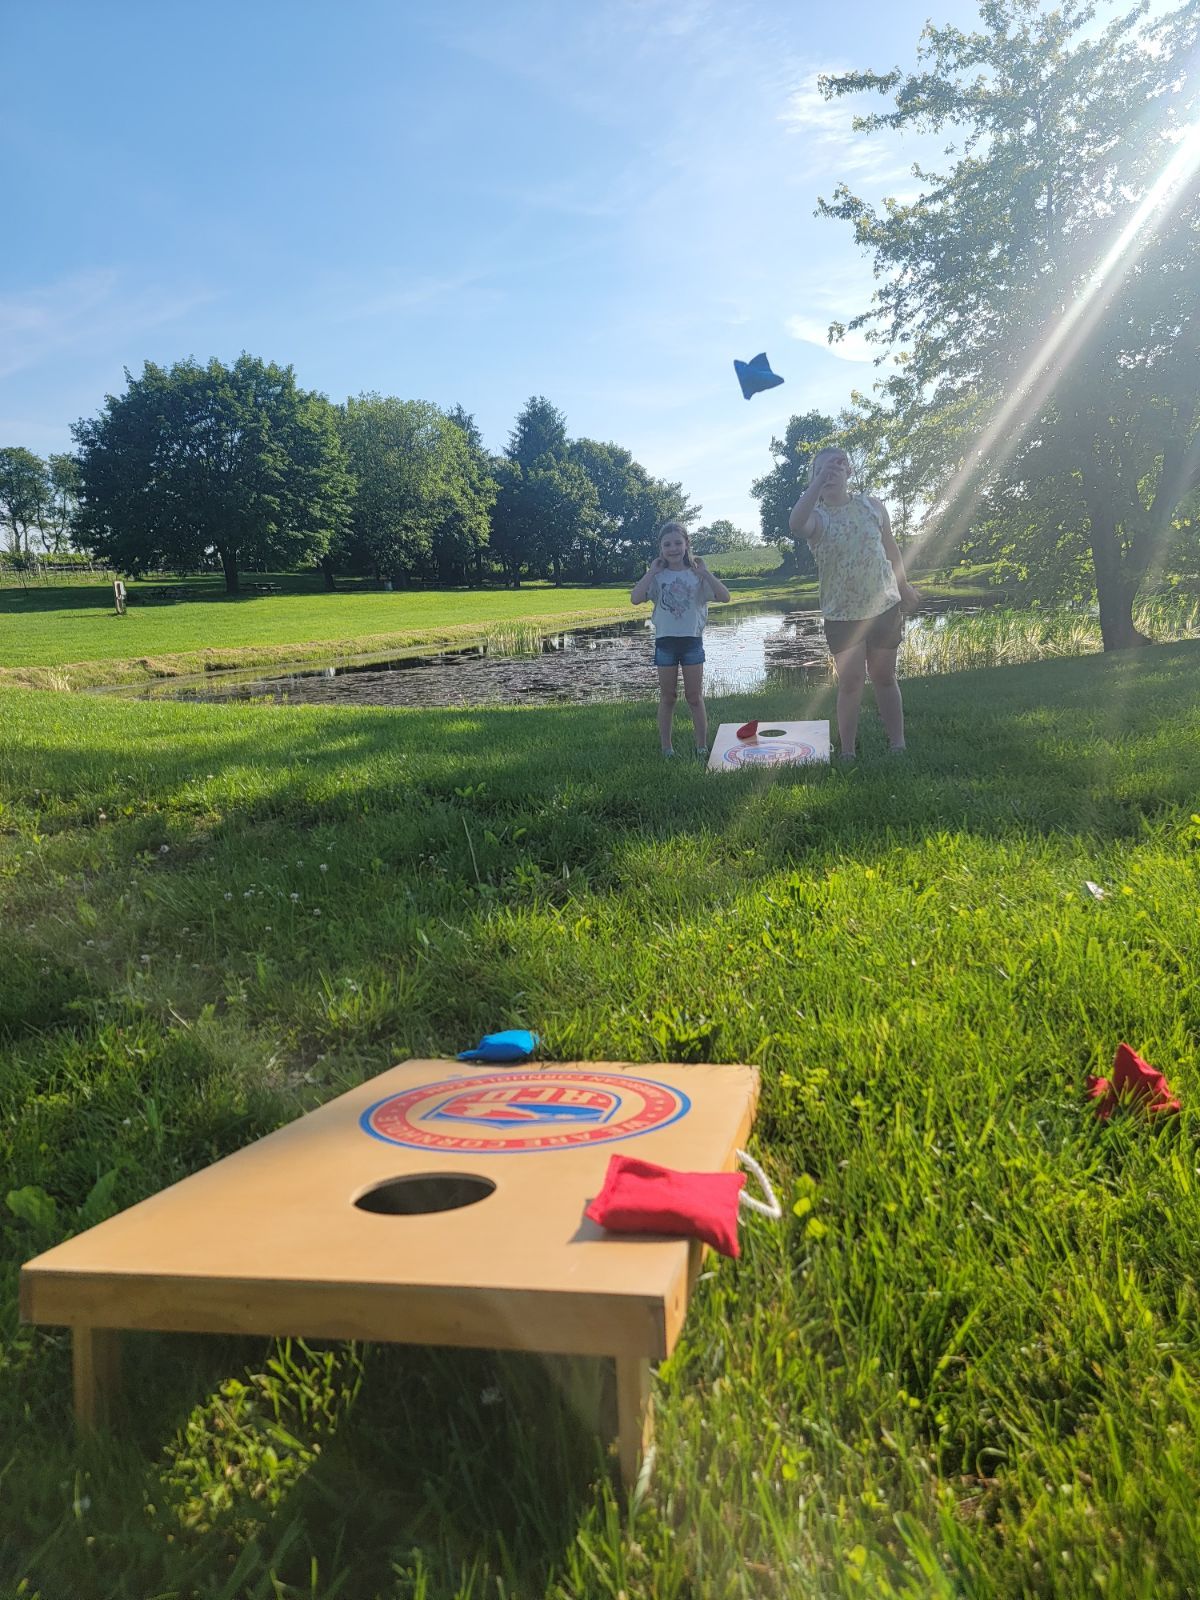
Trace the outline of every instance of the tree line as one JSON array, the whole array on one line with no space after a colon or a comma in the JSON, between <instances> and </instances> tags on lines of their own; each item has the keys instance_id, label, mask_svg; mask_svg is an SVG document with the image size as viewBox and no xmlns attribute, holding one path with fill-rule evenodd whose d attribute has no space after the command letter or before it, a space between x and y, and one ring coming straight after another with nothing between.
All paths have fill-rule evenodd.
<instances>
[{"instance_id":1,"label":"tree line","mask_svg":"<svg viewBox=\"0 0 1200 1600\"><path fill-rule=\"evenodd\" d=\"M368 576L401 587L419 582L448 585L543 578L594 583L631 577L653 553L658 526L670 517L692 526L701 514L679 483L657 479L619 444L569 436L565 418L543 395L523 406L501 455L489 454L473 417L460 406L446 411L428 402L364 393L339 404L299 386L293 370L245 354L232 364L183 360L170 367L149 364L96 414L73 425L75 452L42 460L21 447L0 451L0 517L12 557L32 556L35 535L47 551L72 546L133 577L150 570L223 570L228 592L238 592L240 572L317 565L332 588L340 575ZM730 525L719 521L697 535L709 552L748 541Z\"/></svg>"}]
</instances>

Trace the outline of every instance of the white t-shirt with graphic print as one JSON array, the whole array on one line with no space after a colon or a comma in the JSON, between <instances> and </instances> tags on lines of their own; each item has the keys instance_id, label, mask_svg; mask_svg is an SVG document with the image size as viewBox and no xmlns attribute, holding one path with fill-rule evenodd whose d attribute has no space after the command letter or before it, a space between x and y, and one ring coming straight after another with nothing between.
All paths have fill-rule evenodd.
<instances>
[{"instance_id":1,"label":"white t-shirt with graphic print","mask_svg":"<svg viewBox=\"0 0 1200 1600\"><path fill-rule=\"evenodd\" d=\"M654 601L653 620L656 637L697 637L702 634L707 618L706 581L691 569L685 567L679 571L664 570L654 575L648 595Z\"/></svg>"}]
</instances>

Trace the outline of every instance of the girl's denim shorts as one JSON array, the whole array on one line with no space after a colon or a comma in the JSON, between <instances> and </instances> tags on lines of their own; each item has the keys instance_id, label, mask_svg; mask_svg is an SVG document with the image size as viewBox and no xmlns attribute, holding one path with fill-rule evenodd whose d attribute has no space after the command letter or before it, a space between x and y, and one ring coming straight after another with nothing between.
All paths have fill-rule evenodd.
<instances>
[{"instance_id":1,"label":"girl's denim shorts","mask_svg":"<svg viewBox=\"0 0 1200 1600\"><path fill-rule=\"evenodd\" d=\"M705 660L702 636L660 636L656 639L654 653L654 665L658 668L702 665Z\"/></svg>"}]
</instances>

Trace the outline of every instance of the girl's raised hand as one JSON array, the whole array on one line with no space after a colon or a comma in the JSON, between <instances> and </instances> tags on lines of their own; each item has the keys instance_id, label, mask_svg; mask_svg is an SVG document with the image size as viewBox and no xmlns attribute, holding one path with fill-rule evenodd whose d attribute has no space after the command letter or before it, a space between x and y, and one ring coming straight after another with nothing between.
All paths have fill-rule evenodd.
<instances>
[{"instance_id":1,"label":"girl's raised hand","mask_svg":"<svg viewBox=\"0 0 1200 1600\"><path fill-rule=\"evenodd\" d=\"M703 576L707 575L708 571L704 559L696 554L691 557L691 563L694 571Z\"/></svg>"},{"instance_id":2,"label":"girl's raised hand","mask_svg":"<svg viewBox=\"0 0 1200 1600\"><path fill-rule=\"evenodd\" d=\"M667 562L661 555L652 560L648 568L648 575L656 575L661 572L667 570Z\"/></svg>"}]
</instances>

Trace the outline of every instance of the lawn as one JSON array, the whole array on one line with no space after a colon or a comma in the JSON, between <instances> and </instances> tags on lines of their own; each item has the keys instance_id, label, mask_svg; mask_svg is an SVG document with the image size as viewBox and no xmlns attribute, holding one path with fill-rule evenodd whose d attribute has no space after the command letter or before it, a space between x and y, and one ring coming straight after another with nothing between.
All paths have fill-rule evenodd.
<instances>
[{"instance_id":1,"label":"lawn","mask_svg":"<svg viewBox=\"0 0 1200 1600\"><path fill-rule=\"evenodd\" d=\"M627 585L588 587L529 584L520 589L383 591L361 584L345 584L328 594L316 574L253 575L246 576L247 591L240 596L226 596L222 578L207 576L184 581L191 597L171 604L147 604L138 596L155 584L129 584L132 600L124 617L115 615L110 588L99 584L0 590L0 684L54 688L84 688L215 670L367 655L381 658L435 645L453 645L484 637L492 630L530 623L549 630L634 616ZM734 602L782 601L799 606L816 606L815 586L776 578L770 569L729 578ZM932 600L943 594L962 600L977 591L941 587L924 590ZM269 579L282 593L253 595L248 584Z\"/></svg>"},{"instance_id":2,"label":"lawn","mask_svg":"<svg viewBox=\"0 0 1200 1600\"><path fill-rule=\"evenodd\" d=\"M25 1191L0 1220L0 1577L27 1600L256 1597L437 1600L765 1597L1185 1600L1200 1570L1197 1072L1200 735L1200 644L1184 643L1124 657L1078 659L914 681L906 689L913 752L889 761L875 739L856 768L717 776L656 758L652 714L635 705L473 712L144 704L0 688L0 1195ZM755 1147L786 1199L786 1224L749 1219L741 1262L710 1260L677 1354L658 1372L656 1468L628 1508L607 1487L596 1443L558 1393L565 1374L530 1359L165 1335L131 1338L131 1412L117 1437L72 1438L67 1336L17 1325L18 1263L63 1234L146 1195L406 1055L453 1053L489 1027L536 1027L548 1058L756 1062L765 1080ZM1132 1116L1097 1125L1082 1090L1124 1037L1167 1073L1185 1111L1159 1133ZM766 694L710 708L724 719L798 711Z\"/></svg>"}]
</instances>

